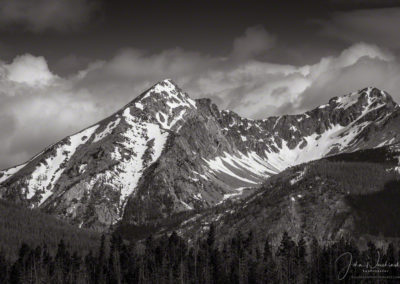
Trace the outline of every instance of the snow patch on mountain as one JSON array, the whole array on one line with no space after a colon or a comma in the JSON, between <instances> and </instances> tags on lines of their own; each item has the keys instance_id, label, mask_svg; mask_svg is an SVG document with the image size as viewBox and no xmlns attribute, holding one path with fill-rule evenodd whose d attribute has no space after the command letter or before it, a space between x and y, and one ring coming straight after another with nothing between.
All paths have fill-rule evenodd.
<instances>
[{"instance_id":1,"label":"snow patch on mountain","mask_svg":"<svg viewBox=\"0 0 400 284\"><path fill-rule=\"evenodd\" d=\"M149 90L146 93L135 105L141 104L142 106L139 108L143 110L143 103L145 105L147 100L153 100L157 104L162 101L161 105L154 114L153 116L158 123L165 129L171 130L178 122L183 120L186 114L188 109L197 109L196 102L190 98L187 94L181 91L169 78L159 83L154 86Z\"/></svg>"},{"instance_id":2,"label":"snow patch on mountain","mask_svg":"<svg viewBox=\"0 0 400 284\"><path fill-rule=\"evenodd\" d=\"M148 98L154 93L162 94L166 99L167 97L166 103L169 107L172 110L178 107L189 107L197 108L195 101L186 94L180 91L173 82L169 79L165 79L165 80L157 84L147 92L145 96L140 100L142 101L147 98Z\"/></svg>"},{"instance_id":3,"label":"snow patch on mountain","mask_svg":"<svg viewBox=\"0 0 400 284\"><path fill-rule=\"evenodd\" d=\"M293 185L300 181L301 180L302 180L305 174L307 169L305 167L302 171L298 172L296 177L290 180L290 184ZM301 196L298 195L299 199Z\"/></svg>"},{"instance_id":4,"label":"snow patch on mountain","mask_svg":"<svg viewBox=\"0 0 400 284\"><path fill-rule=\"evenodd\" d=\"M361 95L365 93L366 101L363 105L361 112L355 120L344 126L339 123L326 125L326 129L320 134L315 132L307 136L302 137L295 146L290 145L289 140L279 139L278 132L274 131L274 136L265 139L266 149L263 153L257 153L253 151L248 151L231 154L226 152L221 155L205 161L208 169L218 178L226 180L228 175L232 178L248 184L253 183L260 183L260 179L265 179L270 176L284 170L289 167L321 158L325 156L339 152L352 147L357 147L358 139L359 134L368 126L373 122L369 121L363 121L366 115L385 106L385 101L378 101L379 98L371 95L372 89L371 88L336 99L340 108L347 108L358 101ZM280 125L281 117L275 119L272 129L277 129ZM289 125L287 130L295 132L300 130L293 125ZM240 135L241 141L246 142L249 138L242 135ZM242 124L242 122L230 122L230 126ZM387 115L381 118L378 117L375 123L385 119ZM237 188L245 185L236 183Z\"/></svg>"},{"instance_id":5,"label":"snow patch on mountain","mask_svg":"<svg viewBox=\"0 0 400 284\"><path fill-rule=\"evenodd\" d=\"M243 191L246 187L240 187L235 189L235 192L227 194L224 194L223 198L218 204L222 203L227 200L233 198L233 197L242 195Z\"/></svg>"},{"instance_id":6,"label":"snow patch on mountain","mask_svg":"<svg viewBox=\"0 0 400 284\"><path fill-rule=\"evenodd\" d=\"M114 121L112 121L108 123L104 130L99 133L96 133L96 135L92 142L93 143L95 143L101 140L112 133L113 129L117 127L121 119L119 118L118 118Z\"/></svg>"},{"instance_id":7,"label":"snow patch on mountain","mask_svg":"<svg viewBox=\"0 0 400 284\"><path fill-rule=\"evenodd\" d=\"M241 152L235 154L231 154L225 151L222 156L218 156L213 159L208 160L203 158L203 160L206 164L207 170L219 179L226 180L229 176L229 179L234 179L236 182L232 184L232 188L239 188L252 185L259 184L262 179L273 174L277 173L276 169L267 161L254 152L249 152L245 154Z\"/></svg>"},{"instance_id":8,"label":"snow patch on mountain","mask_svg":"<svg viewBox=\"0 0 400 284\"><path fill-rule=\"evenodd\" d=\"M199 172L193 171L193 174L197 175L205 180L208 180L209 179L206 175L198 173ZM200 180L196 178L192 178L192 180L196 181L196 182Z\"/></svg>"},{"instance_id":9,"label":"snow patch on mountain","mask_svg":"<svg viewBox=\"0 0 400 284\"><path fill-rule=\"evenodd\" d=\"M0 183L4 182L5 181L10 177L15 174L24 167L25 167L26 163L24 164L7 169L3 171L0 171L1 176L0 177Z\"/></svg>"},{"instance_id":10,"label":"snow patch on mountain","mask_svg":"<svg viewBox=\"0 0 400 284\"><path fill-rule=\"evenodd\" d=\"M26 188L27 198L30 199L37 193L41 193L41 197L39 205L43 203L52 193L53 187L63 172L66 164L80 145L86 143L99 126L95 125L67 138L66 142L62 144L56 144L54 149L56 153L50 156L41 162L32 173Z\"/></svg>"},{"instance_id":11,"label":"snow patch on mountain","mask_svg":"<svg viewBox=\"0 0 400 284\"><path fill-rule=\"evenodd\" d=\"M395 138L391 138L393 139L383 141L375 147L373 148L378 148L389 145L393 144L396 140Z\"/></svg>"},{"instance_id":12,"label":"snow patch on mountain","mask_svg":"<svg viewBox=\"0 0 400 284\"><path fill-rule=\"evenodd\" d=\"M357 103L358 97L359 99L360 93L358 92L354 92L347 95L340 97L337 98L336 101L338 104L338 108L341 108L346 109Z\"/></svg>"},{"instance_id":13,"label":"snow patch on mountain","mask_svg":"<svg viewBox=\"0 0 400 284\"><path fill-rule=\"evenodd\" d=\"M131 115L129 107L123 113L123 118L129 126L122 135L125 140L114 148L112 155L112 159L118 162L114 168L108 172L97 175L94 179L102 179L108 184L119 191L121 195L120 200L120 205L124 204L127 197L133 193L144 170L159 158L161 154L168 137L168 133L163 130L156 124L145 122L136 117Z\"/></svg>"},{"instance_id":14,"label":"snow patch on mountain","mask_svg":"<svg viewBox=\"0 0 400 284\"><path fill-rule=\"evenodd\" d=\"M354 128L341 126L340 124L332 125L326 131L321 134L313 133L312 135L304 137L306 144L302 147L305 144L300 143L292 149L289 148L287 141L283 140L280 148L277 144L276 147L280 150L277 152L265 152L268 162L276 169L280 172L291 166L319 159L327 155L336 148L340 150L356 142L354 138L369 123L365 122Z\"/></svg>"}]
</instances>

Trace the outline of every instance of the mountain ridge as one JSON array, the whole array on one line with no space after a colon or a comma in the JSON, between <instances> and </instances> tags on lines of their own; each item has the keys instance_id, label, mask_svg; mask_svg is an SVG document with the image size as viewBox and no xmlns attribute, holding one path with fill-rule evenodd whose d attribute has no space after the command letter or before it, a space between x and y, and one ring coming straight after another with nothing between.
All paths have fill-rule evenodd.
<instances>
[{"instance_id":1,"label":"mountain ridge","mask_svg":"<svg viewBox=\"0 0 400 284\"><path fill-rule=\"evenodd\" d=\"M386 92L369 87L342 97L334 97L326 104L301 114L270 117L262 120L254 120L243 118L231 111L221 111L208 99L193 100L168 78L154 85L109 117L48 147L26 163L16 167L0 171L0 197L34 207L38 207L80 226L104 230L122 220L138 225L158 222L166 217L182 211L212 207L251 188L257 188L270 176L280 172L290 166L338 153L382 146L400 141L398 122L400 112L399 107Z\"/></svg>"}]
</instances>

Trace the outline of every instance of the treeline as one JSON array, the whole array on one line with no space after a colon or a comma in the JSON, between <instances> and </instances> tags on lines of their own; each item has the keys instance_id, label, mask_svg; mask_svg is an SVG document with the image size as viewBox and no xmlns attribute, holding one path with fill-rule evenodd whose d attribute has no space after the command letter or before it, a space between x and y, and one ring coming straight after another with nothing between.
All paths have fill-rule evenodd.
<instances>
[{"instance_id":1,"label":"treeline","mask_svg":"<svg viewBox=\"0 0 400 284\"><path fill-rule=\"evenodd\" d=\"M392 170L388 170L384 165L376 163L366 162L351 162L335 161L321 160L310 164L310 165L307 169L307 176L311 178L320 177L335 180L337 184L337 188L347 191L351 194L366 194L378 191L383 189L387 183L395 180L399 180L400 176L398 173Z\"/></svg>"},{"instance_id":2,"label":"treeline","mask_svg":"<svg viewBox=\"0 0 400 284\"><path fill-rule=\"evenodd\" d=\"M347 204L351 206L356 217L354 220L356 230L362 234L379 235L396 238L400 237L400 208L398 205L400 201L400 174L391 167L387 168L382 164L366 162L350 162L322 160L311 164L307 169L307 173L304 181L308 178L313 179L320 177L321 179L330 181L335 190L345 192ZM295 185L301 187L301 183Z\"/></svg>"},{"instance_id":3,"label":"treeline","mask_svg":"<svg viewBox=\"0 0 400 284\"><path fill-rule=\"evenodd\" d=\"M13 260L17 258L17 252L23 242L32 247L46 243L48 251L54 254L61 239L70 244L73 249L85 253L96 248L101 236L99 233L89 230L78 228L43 212L37 209L30 209L8 202L4 200L0 200L0 249L6 257Z\"/></svg>"},{"instance_id":4,"label":"treeline","mask_svg":"<svg viewBox=\"0 0 400 284\"><path fill-rule=\"evenodd\" d=\"M387 266L398 261L398 253L390 243L386 249L378 248L370 242L365 250L361 251L350 241L341 240L322 246L315 239L307 243L303 238L295 242L286 232L282 234L280 245L273 249L267 239L262 247L255 240L252 233L244 234L239 232L226 243L220 244L215 240L215 229L212 225L206 238L190 244L175 233L155 239L149 236L143 243L127 244L116 234L111 236L109 242L103 236L96 252L90 252L84 255L70 250L64 241L60 241L56 254L52 255L45 246L30 247L24 243L19 250L18 259L14 262L10 262L0 255L0 283L132 283L275 283L376 283L376 277L381 276L380 283L398 283L396 277L399 273L398 268ZM362 264L386 263L387 267L381 267L380 272L372 271L365 272L362 268L352 266L355 262ZM352 257L350 263L349 253Z\"/></svg>"},{"instance_id":5,"label":"treeline","mask_svg":"<svg viewBox=\"0 0 400 284\"><path fill-rule=\"evenodd\" d=\"M349 195L346 199L358 217L356 218L355 223L357 231L364 234L377 235L383 235L387 237L400 238L400 206L399 208L400 200L400 181L396 180L388 182L384 185L384 189L373 193L361 195Z\"/></svg>"}]
</instances>

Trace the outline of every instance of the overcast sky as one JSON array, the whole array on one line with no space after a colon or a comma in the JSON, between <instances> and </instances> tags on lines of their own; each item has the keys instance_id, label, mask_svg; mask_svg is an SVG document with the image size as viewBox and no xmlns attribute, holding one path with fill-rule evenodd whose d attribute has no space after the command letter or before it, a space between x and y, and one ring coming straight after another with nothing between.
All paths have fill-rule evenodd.
<instances>
[{"instance_id":1,"label":"overcast sky","mask_svg":"<svg viewBox=\"0 0 400 284\"><path fill-rule=\"evenodd\" d=\"M265 118L272 115L299 113L325 103L332 97L370 86L375 86L386 90L400 103L400 0L263 1L143 1L139 4L129 1L51 0L0 0L0 168L5 168L25 161L48 145L97 121L112 113L133 99L149 86L165 78L171 78L193 98L210 97L223 109L227 108L249 118ZM280 4L266 4L273 1Z\"/></svg>"}]
</instances>

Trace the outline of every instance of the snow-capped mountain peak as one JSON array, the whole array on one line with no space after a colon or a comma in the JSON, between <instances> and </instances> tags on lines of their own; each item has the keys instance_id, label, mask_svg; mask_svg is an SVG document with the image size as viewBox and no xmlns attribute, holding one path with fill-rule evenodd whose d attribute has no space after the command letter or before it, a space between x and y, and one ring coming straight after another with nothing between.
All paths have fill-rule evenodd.
<instances>
[{"instance_id":1,"label":"snow-capped mountain peak","mask_svg":"<svg viewBox=\"0 0 400 284\"><path fill-rule=\"evenodd\" d=\"M335 97L326 104L302 114L271 117L261 120L252 120L244 118L231 111L221 111L208 99L193 100L169 78L156 84L111 116L47 148L41 153L24 164L0 172L0 196L51 212L76 224L101 230L121 220L137 224L146 224L185 210L207 208L245 192L245 188L256 187L270 176L291 166L337 153L377 147L400 141L400 112L398 106L387 93L375 88L368 88L340 97Z\"/></svg>"},{"instance_id":2,"label":"snow-capped mountain peak","mask_svg":"<svg viewBox=\"0 0 400 284\"><path fill-rule=\"evenodd\" d=\"M341 97L336 97L331 99L330 103L336 103L336 107L339 108L346 109L357 104L361 104L365 106L370 106L377 107L382 106L388 104L395 104L391 96L384 91L378 89L374 87L370 87L345 95Z\"/></svg>"},{"instance_id":3,"label":"snow-capped mountain peak","mask_svg":"<svg viewBox=\"0 0 400 284\"><path fill-rule=\"evenodd\" d=\"M132 101L127 107L133 106L136 111L143 112L149 117L150 117L164 129L175 130L179 128L179 121L183 120L185 116L189 115L190 110L196 110L196 102L193 100L184 92L170 79L166 79L151 87L151 88Z\"/></svg>"}]
</instances>

